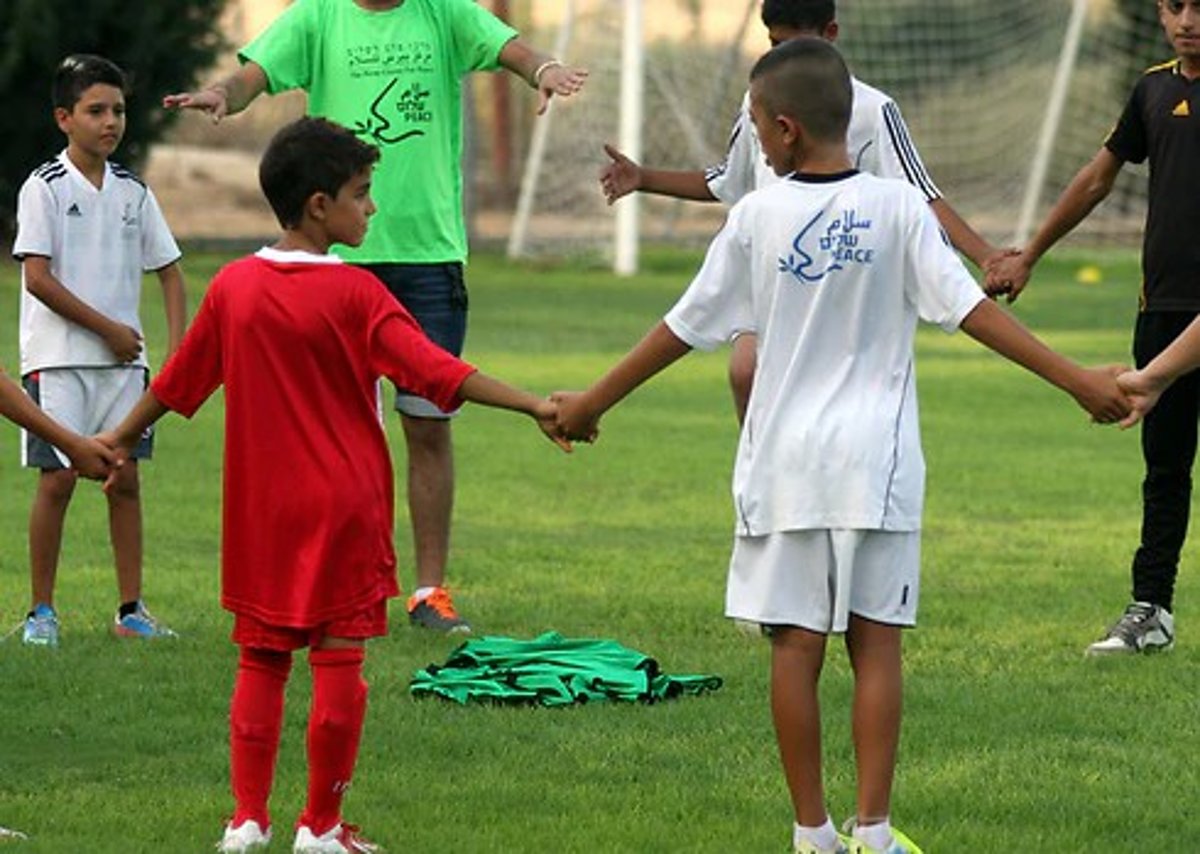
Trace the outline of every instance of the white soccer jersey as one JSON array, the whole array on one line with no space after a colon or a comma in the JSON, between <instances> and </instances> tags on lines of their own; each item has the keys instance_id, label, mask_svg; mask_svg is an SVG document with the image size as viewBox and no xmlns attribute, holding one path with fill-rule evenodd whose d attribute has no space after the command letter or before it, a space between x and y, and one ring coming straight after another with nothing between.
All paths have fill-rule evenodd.
<instances>
[{"instance_id":1,"label":"white soccer jersey","mask_svg":"<svg viewBox=\"0 0 1200 854\"><path fill-rule=\"evenodd\" d=\"M99 190L76 168L65 152L36 169L24 183L18 196L17 231L12 255L19 261L29 256L49 257L51 273L78 298L107 317L141 331L139 307L143 271L158 270L177 260L181 255L152 192L131 171L110 162ZM120 363L99 336L55 313L26 291L23 274L20 321L20 374L52 367L109 366ZM145 365L145 350L133 364Z\"/></svg>"},{"instance_id":2,"label":"white soccer jersey","mask_svg":"<svg viewBox=\"0 0 1200 854\"><path fill-rule=\"evenodd\" d=\"M920 528L925 467L919 440L913 347L918 317L952 332L984 296L955 253L949 248L923 195L905 183L852 172L837 176L796 176L753 192L733 207L690 287L664 319L670 329L692 348L713 349L742 331L757 332L757 371L739 444L732 483L738 534L755 536L782 531L844 528L902 531Z\"/></svg>"},{"instance_id":3,"label":"white soccer jersey","mask_svg":"<svg viewBox=\"0 0 1200 854\"><path fill-rule=\"evenodd\" d=\"M896 104L888 95L856 79L852 79L853 91L852 114L847 132L848 152L856 169L881 177L904 180L919 188L928 203L941 198L941 193L928 174ZM725 161L705 171L709 191L719 200L731 206L752 190L780 180L766 161L750 116L748 91L744 97L732 129Z\"/></svg>"}]
</instances>

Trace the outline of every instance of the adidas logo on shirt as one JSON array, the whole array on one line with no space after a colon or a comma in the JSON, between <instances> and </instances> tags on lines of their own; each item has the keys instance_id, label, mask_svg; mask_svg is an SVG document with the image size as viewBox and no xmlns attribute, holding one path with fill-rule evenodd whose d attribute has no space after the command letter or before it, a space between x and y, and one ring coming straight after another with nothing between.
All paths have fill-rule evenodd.
<instances>
[{"instance_id":1,"label":"adidas logo on shirt","mask_svg":"<svg viewBox=\"0 0 1200 854\"><path fill-rule=\"evenodd\" d=\"M65 215L72 217L82 217L83 215L77 203L72 203L68 209Z\"/></svg>"}]
</instances>

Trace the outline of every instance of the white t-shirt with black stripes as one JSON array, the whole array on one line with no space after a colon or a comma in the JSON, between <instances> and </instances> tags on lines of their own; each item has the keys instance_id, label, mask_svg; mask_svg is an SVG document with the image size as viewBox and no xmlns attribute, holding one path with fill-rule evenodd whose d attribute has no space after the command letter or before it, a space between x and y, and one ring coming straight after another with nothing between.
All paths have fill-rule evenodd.
<instances>
[{"instance_id":1,"label":"white t-shirt with black stripes","mask_svg":"<svg viewBox=\"0 0 1200 854\"><path fill-rule=\"evenodd\" d=\"M742 331L757 334L757 372L738 446L732 488L739 535L758 536L785 531L829 529L908 531L920 529L925 472L919 434L913 348L918 319L952 332L985 296L947 242L923 194L907 183L856 172L827 176L798 174L750 193L733 207L689 288L664 319L673 333L692 348L714 349Z\"/></svg>"},{"instance_id":2,"label":"white t-shirt with black stripes","mask_svg":"<svg viewBox=\"0 0 1200 854\"><path fill-rule=\"evenodd\" d=\"M30 256L49 257L51 274L81 300L105 316L141 331L139 308L143 272L161 269L179 259L181 254L152 192L133 172L109 161L101 188L97 188L75 167L65 151L33 171L18 193L17 232L12 254L19 262ZM20 374L47 368L113 366L121 363L99 336L55 313L26 290L23 271L20 316ZM133 365L146 366L145 349Z\"/></svg>"},{"instance_id":3,"label":"white t-shirt with black stripes","mask_svg":"<svg viewBox=\"0 0 1200 854\"><path fill-rule=\"evenodd\" d=\"M853 101L851 118L847 133L848 150L852 164L860 171L882 177L903 180L915 186L930 203L940 198L942 194L931 178L909 133L898 106L890 96L852 77ZM731 206L749 192L779 180L765 158L750 116L748 91L744 97L732 129L725 161L705 171L708 188L714 197Z\"/></svg>"}]
</instances>

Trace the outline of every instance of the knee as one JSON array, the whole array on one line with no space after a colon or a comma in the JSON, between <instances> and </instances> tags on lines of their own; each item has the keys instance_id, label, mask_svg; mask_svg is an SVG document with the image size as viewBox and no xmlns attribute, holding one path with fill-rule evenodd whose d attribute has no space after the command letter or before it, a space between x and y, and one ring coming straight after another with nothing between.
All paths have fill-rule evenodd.
<instances>
[{"instance_id":1,"label":"knee","mask_svg":"<svg viewBox=\"0 0 1200 854\"><path fill-rule=\"evenodd\" d=\"M39 484L38 490L41 497L46 500L56 503L64 504L68 502L72 496L78 477L74 470L58 470L54 471L43 471Z\"/></svg>"},{"instance_id":2,"label":"knee","mask_svg":"<svg viewBox=\"0 0 1200 854\"><path fill-rule=\"evenodd\" d=\"M140 499L140 482L136 464L128 460L118 471L117 475L107 492L110 501L135 502Z\"/></svg>"},{"instance_id":3,"label":"knee","mask_svg":"<svg viewBox=\"0 0 1200 854\"><path fill-rule=\"evenodd\" d=\"M403 425L409 454L421 454L427 456L444 456L450 452L451 444L450 421L441 419L426 419L403 416Z\"/></svg>"}]
</instances>

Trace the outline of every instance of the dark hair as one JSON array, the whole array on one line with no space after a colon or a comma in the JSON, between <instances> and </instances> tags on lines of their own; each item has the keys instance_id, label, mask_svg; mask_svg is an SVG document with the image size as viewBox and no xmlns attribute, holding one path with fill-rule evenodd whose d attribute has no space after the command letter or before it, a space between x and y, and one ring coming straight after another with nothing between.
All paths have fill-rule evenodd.
<instances>
[{"instance_id":1,"label":"dark hair","mask_svg":"<svg viewBox=\"0 0 1200 854\"><path fill-rule=\"evenodd\" d=\"M803 36L777 45L758 60L751 72L751 81L763 80L758 92L759 99L771 115L787 115L799 122L812 136L825 141L835 141L844 137L849 123L853 97L852 83L848 69L840 53L830 42L818 37Z\"/></svg>"},{"instance_id":2,"label":"dark hair","mask_svg":"<svg viewBox=\"0 0 1200 854\"><path fill-rule=\"evenodd\" d=\"M836 18L835 0L763 0L761 11L761 18L764 25L769 28L776 26L786 26L807 32L820 33Z\"/></svg>"},{"instance_id":3,"label":"dark hair","mask_svg":"<svg viewBox=\"0 0 1200 854\"><path fill-rule=\"evenodd\" d=\"M93 85L104 84L114 86L124 93L128 90L126 76L118 66L109 60L100 56L89 54L73 54L64 58L57 67L54 74L52 86L52 101L54 107L72 110L84 92Z\"/></svg>"},{"instance_id":4,"label":"dark hair","mask_svg":"<svg viewBox=\"0 0 1200 854\"><path fill-rule=\"evenodd\" d=\"M312 194L322 192L333 197L352 178L364 169L377 162L380 156L378 149L360 140L344 127L322 118L304 117L284 126L272 138L260 162L259 173L260 186L282 227L295 227L302 219L305 205Z\"/></svg>"}]
</instances>

